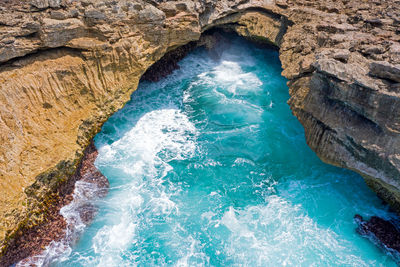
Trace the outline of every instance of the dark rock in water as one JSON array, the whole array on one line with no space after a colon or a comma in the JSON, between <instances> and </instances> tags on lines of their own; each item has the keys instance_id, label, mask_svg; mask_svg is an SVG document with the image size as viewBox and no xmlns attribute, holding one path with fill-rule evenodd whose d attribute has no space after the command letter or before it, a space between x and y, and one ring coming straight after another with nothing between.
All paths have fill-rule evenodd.
<instances>
[{"instance_id":1,"label":"dark rock in water","mask_svg":"<svg viewBox=\"0 0 400 267\"><path fill-rule=\"evenodd\" d=\"M186 56L189 51L193 50L197 45L192 42L188 44L180 47L167 53L158 61L151 66L142 76L141 80L145 80L153 82L156 82L172 73L174 70L179 69L178 62Z\"/></svg>"},{"instance_id":2,"label":"dark rock in water","mask_svg":"<svg viewBox=\"0 0 400 267\"><path fill-rule=\"evenodd\" d=\"M357 213L354 217L355 222L358 224L357 232L361 235L369 239L374 243L387 252L394 258L397 263L400 263L400 233L399 229L395 224L390 221L386 220L376 216L372 216L369 220L364 220L362 216Z\"/></svg>"},{"instance_id":3,"label":"dark rock in water","mask_svg":"<svg viewBox=\"0 0 400 267\"><path fill-rule=\"evenodd\" d=\"M85 204L79 207L78 207L76 211L78 212L81 219L83 223L87 225L88 224L92 221L96 214L98 209L99 208L91 203L85 203Z\"/></svg>"},{"instance_id":4,"label":"dark rock in water","mask_svg":"<svg viewBox=\"0 0 400 267\"><path fill-rule=\"evenodd\" d=\"M200 39L195 42L191 42L185 45L179 47L174 50L168 52L159 60L151 66L146 71L141 78L141 80L156 82L169 75L175 70L179 68L178 62L183 59L186 55L197 47L203 46L207 49L212 57L217 60L221 57L222 51L217 51L214 47L217 42L224 41L222 35L215 31L214 33L202 35Z\"/></svg>"},{"instance_id":5,"label":"dark rock in water","mask_svg":"<svg viewBox=\"0 0 400 267\"><path fill-rule=\"evenodd\" d=\"M65 219L60 213L60 209L70 203L74 200L73 194L76 182L81 181L90 184L95 185L97 189L92 195L91 199L104 197L108 193L109 183L107 178L100 173L94 165L96 159L98 154L97 150L92 142L85 151L83 159L77 171L69 181L58 189L55 203L51 205L46 215L47 219L45 223L36 226L26 231L19 236L16 236L12 243L10 248L7 252L0 260L0 266L10 266L22 260L34 255L38 255L53 241L58 241L65 237L66 233L67 223ZM90 203L85 203L77 208L80 218L85 225L89 224L94 217L97 211L97 207Z\"/></svg>"}]
</instances>

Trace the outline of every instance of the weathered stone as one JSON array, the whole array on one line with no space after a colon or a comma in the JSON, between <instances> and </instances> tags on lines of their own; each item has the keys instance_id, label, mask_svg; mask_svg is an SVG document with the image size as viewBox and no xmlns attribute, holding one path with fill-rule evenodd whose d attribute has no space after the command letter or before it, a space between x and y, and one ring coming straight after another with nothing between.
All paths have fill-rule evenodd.
<instances>
[{"instance_id":1,"label":"weathered stone","mask_svg":"<svg viewBox=\"0 0 400 267\"><path fill-rule=\"evenodd\" d=\"M288 7L288 4L286 0L277 0L275 1L276 5L277 5L281 7L286 8Z\"/></svg>"},{"instance_id":2,"label":"weathered stone","mask_svg":"<svg viewBox=\"0 0 400 267\"><path fill-rule=\"evenodd\" d=\"M49 6L53 8L59 8L61 5L62 0L48 0Z\"/></svg>"},{"instance_id":3,"label":"weathered stone","mask_svg":"<svg viewBox=\"0 0 400 267\"><path fill-rule=\"evenodd\" d=\"M371 62L370 65L370 71L371 75L373 75L377 77L391 80L396 82L400 82L400 65L393 65L387 62L383 61L379 62Z\"/></svg>"},{"instance_id":4,"label":"weathered stone","mask_svg":"<svg viewBox=\"0 0 400 267\"><path fill-rule=\"evenodd\" d=\"M85 27L83 23L79 20L74 18L62 20L57 20L45 18L43 21L42 27L40 33L41 39L43 44L48 47L57 47L65 45L66 43L75 38L79 38L85 35Z\"/></svg>"},{"instance_id":5,"label":"weathered stone","mask_svg":"<svg viewBox=\"0 0 400 267\"><path fill-rule=\"evenodd\" d=\"M49 14L51 14L50 17L52 19L62 20L67 18L68 16L64 13L60 11L53 11Z\"/></svg>"},{"instance_id":6,"label":"weathered stone","mask_svg":"<svg viewBox=\"0 0 400 267\"><path fill-rule=\"evenodd\" d=\"M102 20L106 19L106 15L100 11L95 9L92 9L85 11L85 18L92 23L96 23Z\"/></svg>"},{"instance_id":7,"label":"weathered stone","mask_svg":"<svg viewBox=\"0 0 400 267\"><path fill-rule=\"evenodd\" d=\"M41 9L48 8L49 6L49 0L31 0L31 5L37 8Z\"/></svg>"},{"instance_id":8,"label":"weathered stone","mask_svg":"<svg viewBox=\"0 0 400 267\"><path fill-rule=\"evenodd\" d=\"M73 48L81 50L97 50L95 51L103 50L111 48L111 47L107 42L103 42L93 38L81 37L83 38L77 38L73 39L64 46L68 47Z\"/></svg>"},{"instance_id":9,"label":"weathered stone","mask_svg":"<svg viewBox=\"0 0 400 267\"><path fill-rule=\"evenodd\" d=\"M343 50L338 51L333 54L333 58L337 60L344 62L342 63L347 63L348 60L350 55L350 51L348 50L343 49Z\"/></svg>"}]
</instances>

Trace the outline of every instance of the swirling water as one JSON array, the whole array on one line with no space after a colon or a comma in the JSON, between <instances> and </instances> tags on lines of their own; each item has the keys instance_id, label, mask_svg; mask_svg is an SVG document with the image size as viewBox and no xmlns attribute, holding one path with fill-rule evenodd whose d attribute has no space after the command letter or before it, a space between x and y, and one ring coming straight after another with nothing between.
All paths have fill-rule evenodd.
<instances>
[{"instance_id":1,"label":"swirling water","mask_svg":"<svg viewBox=\"0 0 400 267\"><path fill-rule=\"evenodd\" d=\"M280 75L281 69L277 51L260 48L239 38L230 36L230 41L220 44L216 49L222 56L217 59L204 49L197 49L180 62L181 68L165 79L155 83L143 82L125 107L109 119L94 141L100 153L95 164L110 181L110 190L107 197L98 201L99 212L93 223L87 227L78 242L52 265L57 266L396 266L390 257L356 233L353 217L356 212L367 217L373 215L391 217L387 209L357 174L323 164L306 144L303 129L286 104L289 97L285 79Z\"/></svg>"}]
</instances>

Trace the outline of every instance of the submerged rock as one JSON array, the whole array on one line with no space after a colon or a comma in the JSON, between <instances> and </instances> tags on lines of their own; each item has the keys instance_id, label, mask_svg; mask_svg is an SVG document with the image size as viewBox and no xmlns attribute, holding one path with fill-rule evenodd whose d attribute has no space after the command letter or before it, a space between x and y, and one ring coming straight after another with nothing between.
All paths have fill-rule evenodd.
<instances>
[{"instance_id":1,"label":"submerged rock","mask_svg":"<svg viewBox=\"0 0 400 267\"><path fill-rule=\"evenodd\" d=\"M24 259L29 261L29 257L40 254L46 246L47 246L53 241L59 241L66 238L70 239L65 242L73 242L73 234L74 222L68 221L68 219L61 215L60 210L68 204L75 201L74 205L74 209L77 213L80 221L86 225L90 223L96 214L98 209L92 202L97 198L103 197L108 193L109 183L107 178L100 173L94 165L98 153L93 143L85 150L83 159L79 167L79 171L65 184L58 188L57 196L52 200L55 204L49 205L49 209L46 212L46 218L45 222L34 226L22 232L17 233L9 243L9 249L4 253L0 259L0 266L9 266ZM76 190L75 183L78 181L86 183L88 186L79 188L79 195L85 195L85 199L75 199L74 189ZM24 266L31 266L31 264L20 262ZM71 236L65 236L68 234L67 227Z\"/></svg>"},{"instance_id":2,"label":"submerged rock","mask_svg":"<svg viewBox=\"0 0 400 267\"><path fill-rule=\"evenodd\" d=\"M355 222L358 224L357 232L361 235L369 239L378 246L393 257L397 263L400 263L400 228L390 221L388 221L376 216L372 216L369 220L364 220L362 216L357 213L354 217Z\"/></svg>"}]
</instances>

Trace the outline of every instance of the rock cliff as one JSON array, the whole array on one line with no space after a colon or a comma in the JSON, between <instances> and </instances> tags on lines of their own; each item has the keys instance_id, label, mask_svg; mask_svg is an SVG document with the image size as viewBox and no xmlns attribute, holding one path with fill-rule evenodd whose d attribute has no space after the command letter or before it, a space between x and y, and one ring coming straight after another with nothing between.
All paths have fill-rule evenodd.
<instances>
[{"instance_id":1,"label":"rock cliff","mask_svg":"<svg viewBox=\"0 0 400 267\"><path fill-rule=\"evenodd\" d=\"M0 228L0 245L4 248L28 228L46 221L46 211L57 197L55 189L70 179L75 172L83 156L83 152L106 119L126 103L143 73L166 53L192 41L198 40L203 32L214 27L226 28L255 41L267 42L279 47L284 76L288 78L291 97L289 103L294 114L304 126L308 145L326 162L361 173L369 186L395 209L400 211L400 1L360 0L321 1L307 0L222 0L175 1L147 0L130 1L124 0L0 0Z\"/></svg>"}]
</instances>

